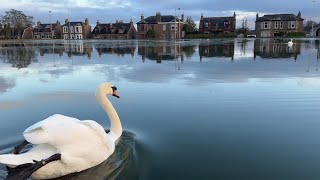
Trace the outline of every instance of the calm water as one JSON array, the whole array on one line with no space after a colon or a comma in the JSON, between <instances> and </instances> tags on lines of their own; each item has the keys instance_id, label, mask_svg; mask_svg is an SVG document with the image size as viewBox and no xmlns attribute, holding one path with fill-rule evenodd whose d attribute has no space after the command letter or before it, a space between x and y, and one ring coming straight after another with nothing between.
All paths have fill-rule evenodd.
<instances>
[{"instance_id":1,"label":"calm water","mask_svg":"<svg viewBox=\"0 0 320 180\"><path fill-rule=\"evenodd\" d=\"M198 40L174 42L166 41L28 41L21 43L0 42L0 149L3 154L22 140L22 132L29 126L53 114L58 113L82 119L94 119L108 129L109 120L96 101L94 95L96 86L102 82L111 82L117 86L120 99L110 98L122 121L125 132L115 154L104 163L96 167L72 176L73 179L150 179L234 179L253 180L274 179L307 180L320 179L320 73L318 69L319 59L319 41L306 39L294 40L295 44L291 48L286 45L287 40L261 39L233 39L228 40Z\"/></svg>"}]
</instances>

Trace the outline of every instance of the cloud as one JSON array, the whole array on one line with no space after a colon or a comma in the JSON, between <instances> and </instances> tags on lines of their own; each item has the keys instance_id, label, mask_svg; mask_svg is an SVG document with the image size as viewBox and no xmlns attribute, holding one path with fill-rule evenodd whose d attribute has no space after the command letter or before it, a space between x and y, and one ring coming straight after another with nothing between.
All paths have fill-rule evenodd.
<instances>
[{"instance_id":1,"label":"cloud","mask_svg":"<svg viewBox=\"0 0 320 180\"><path fill-rule=\"evenodd\" d=\"M15 82L14 79L6 79L0 76L0 93L2 93L7 92L7 91L15 86Z\"/></svg>"},{"instance_id":2,"label":"cloud","mask_svg":"<svg viewBox=\"0 0 320 180\"><path fill-rule=\"evenodd\" d=\"M0 110L3 109L13 109L20 108L28 106L34 102L34 99L38 99L38 100L43 102L52 101L59 101L64 102L71 101L76 99L80 99L85 97L92 96L92 94L91 93L75 92L54 92L50 93L41 93L36 95L32 95L31 97L24 99L22 98L21 100L17 101L14 100L10 101L1 101L0 104Z\"/></svg>"}]
</instances>

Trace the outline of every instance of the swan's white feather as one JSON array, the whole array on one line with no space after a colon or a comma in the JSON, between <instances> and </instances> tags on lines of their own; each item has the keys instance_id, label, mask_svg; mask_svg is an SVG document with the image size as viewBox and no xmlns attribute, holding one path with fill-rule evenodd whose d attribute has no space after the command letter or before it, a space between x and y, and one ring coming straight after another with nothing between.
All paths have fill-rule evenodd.
<instances>
[{"instance_id":1,"label":"swan's white feather","mask_svg":"<svg viewBox=\"0 0 320 180\"><path fill-rule=\"evenodd\" d=\"M45 159L57 153L61 153L61 160L51 162L42 167L32 174L32 179L45 179L54 178L76 172L79 172L97 165L106 160L115 150L115 141L121 136L122 128L120 120L110 101L106 97L106 95L110 95L114 93L113 86L111 83L103 83L97 87L97 100L108 115L111 123L111 130L109 134L105 133L104 128L94 121L89 120L81 121L75 118L65 116L58 114L52 116L31 126L24 131L23 135L27 141L33 144L31 150L25 153L16 155L9 154L5 155L0 155L0 163L14 167L22 164L31 163L35 160L40 160Z\"/></svg>"},{"instance_id":2,"label":"swan's white feather","mask_svg":"<svg viewBox=\"0 0 320 180\"><path fill-rule=\"evenodd\" d=\"M62 176L71 173L81 171L99 164L108 158L114 151L115 146L113 141L104 130L102 126L92 120L81 121L74 118L61 115L54 115L33 125L25 130L23 135L27 141L35 145L31 150L25 153L17 155L0 155L0 163L12 166L15 166L27 163L32 163L33 160L40 160L45 159L57 153L61 153L61 160L49 163L32 174L32 177L36 179L42 179Z\"/></svg>"}]
</instances>

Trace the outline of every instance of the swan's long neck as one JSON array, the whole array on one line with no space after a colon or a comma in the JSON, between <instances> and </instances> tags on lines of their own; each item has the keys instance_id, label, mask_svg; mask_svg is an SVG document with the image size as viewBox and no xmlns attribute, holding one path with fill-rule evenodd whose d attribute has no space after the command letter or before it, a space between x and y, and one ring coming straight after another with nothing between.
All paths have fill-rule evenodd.
<instances>
[{"instance_id":1,"label":"swan's long neck","mask_svg":"<svg viewBox=\"0 0 320 180\"><path fill-rule=\"evenodd\" d=\"M98 101L102 107L106 112L110 120L111 125L110 132L108 133L114 140L115 141L121 136L122 132L122 126L118 115L112 104L106 96L106 94L100 89L98 89L96 96Z\"/></svg>"}]
</instances>

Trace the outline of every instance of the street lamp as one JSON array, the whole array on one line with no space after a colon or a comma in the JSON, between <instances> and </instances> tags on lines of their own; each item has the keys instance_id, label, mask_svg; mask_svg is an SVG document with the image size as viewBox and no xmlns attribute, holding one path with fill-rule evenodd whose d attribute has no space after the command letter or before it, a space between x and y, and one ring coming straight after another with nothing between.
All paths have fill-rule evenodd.
<instances>
[{"instance_id":1,"label":"street lamp","mask_svg":"<svg viewBox=\"0 0 320 180\"><path fill-rule=\"evenodd\" d=\"M51 19L51 11L49 11L50 17L50 26L51 38L53 38L52 26Z\"/></svg>"},{"instance_id":2,"label":"street lamp","mask_svg":"<svg viewBox=\"0 0 320 180\"><path fill-rule=\"evenodd\" d=\"M180 15L181 17L180 12L180 8L178 8L179 12L178 19L178 39L180 39L180 32L181 34L180 25Z\"/></svg>"},{"instance_id":3,"label":"street lamp","mask_svg":"<svg viewBox=\"0 0 320 180\"><path fill-rule=\"evenodd\" d=\"M312 37L316 36L314 34L314 16L316 15L313 15L312 20ZM316 1L315 0L311 1L314 3L314 14L315 12L315 5Z\"/></svg>"}]
</instances>

